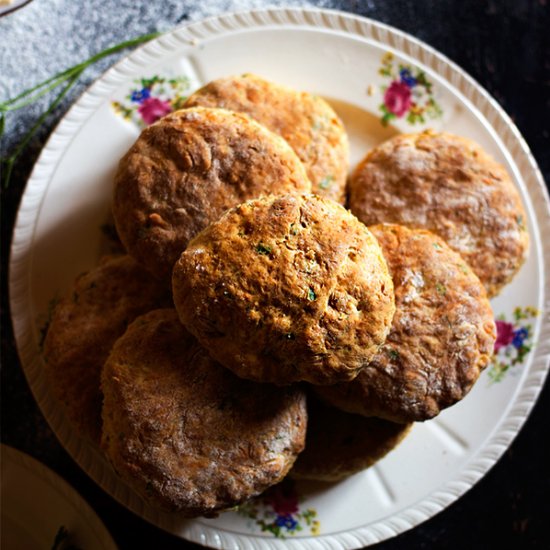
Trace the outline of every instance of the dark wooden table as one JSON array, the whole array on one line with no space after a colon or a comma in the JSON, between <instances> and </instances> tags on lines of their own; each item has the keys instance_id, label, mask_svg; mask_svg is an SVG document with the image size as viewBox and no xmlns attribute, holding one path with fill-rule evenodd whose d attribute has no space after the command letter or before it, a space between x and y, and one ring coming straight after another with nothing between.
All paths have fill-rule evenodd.
<instances>
[{"instance_id":1,"label":"dark wooden table","mask_svg":"<svg viewBox=\"0 0 550 550\"><path fill-rule=\"evenodd\" d=\"M548 0L464 0L460 1L412 0L335 0L317 4L366 16L394 26L428 43L457 63L491 93L513 119L533 151L547 182L550 178L550 8ZM550 548L550 454L548 442L548 428L550 424L550 388L547 382L532 413L512 445L490 472L464 496L444 511L418 527L375 547L383 550L421 548L483 549L494 548ZM78 93L78 88L52 115L16 165L10 187L2 190L1 272L2 276L1 320L2 335L1 400L1 441L34 456L59 473L81 493L97 512L121 548L190 548L194 545L171 536L146 523L119 505L94 484L60 446L34 402L20 366L12 333L8 300L7 273L11 235L17 207L27 179L39 152L52 129ZM32 66L52 66L48 76L54 73L64 48L66 58L70 58L70 49L87 33L105 46L128 38L109 16L109 10L125 10L144 17L132 20L131 36L169 27L198 16L192 2L163 2L158 17L150 17L153 7L145 0L78 3L81 20L56 22L62 34L46 32L41 40L33 34L36 28L26 28L25 10L33 9L33 3L0 20L0 84L17 65L8 61L8 56L17 55L19 44L5 43L1 32L8 25L18 26L18 37L29 37L37 56L20 60L29 67L21 90L34 83ZM33 122L33 109L16 114L10 121L3 145L3 154L10 153L23 133ZM218 1L211 13L243 7L243 2ZM108 65L100 64L82 79L80 90ZM76 50L73 63L82 60Z\"/></svg>"}]
</instances>

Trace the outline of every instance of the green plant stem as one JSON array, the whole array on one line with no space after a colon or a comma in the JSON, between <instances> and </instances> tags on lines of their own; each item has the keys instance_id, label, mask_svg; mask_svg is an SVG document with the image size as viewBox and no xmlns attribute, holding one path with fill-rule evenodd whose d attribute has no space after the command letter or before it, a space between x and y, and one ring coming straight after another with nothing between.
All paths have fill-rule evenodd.
<instances>
[{"instance_id":1,"label":"green plant stem","mask_svg":"<svg viewBox=\"0 0 550 550\"><path fill-rule=\"evenodd\" d=\"M18 110L32 103L56 87L61 83L67 80L67 75L73 72L74 67L71 68L59 73L48 79L29 89L24 91L14 98L0 104L0 111L6 112ZM26 98L23 102L13 105L22 98ZM44 88L35 95L31 95L32 93L42 88Z\"/></svg>"},{"instance_id":2,"label":"green plant stem","mask_svg":"<svg viewBox=\"0 0 550 550\"><path fill-rule=\"evenodd\" d=\"M23 138L12 155L3 161L6 167L6 173L4 179L4 188L6 188L9 184L14 163L18 157L28 144L31 139L47 117L59 104L78 79L82 71L80 71L72 76L68 83L61 91L43 114L39 117L35 123Z\"/></svg>"},{"instance_id":3,"label":"green plant stem","mask_svg":"<svg viewBox=\"0 0 550 550\"><path fill-rule=\"evenodd\" d=\"M104 58L127 48L135 46L157 37L161 33L155 32L125 41L104 50L94 55L87 60L65 70L53 76L10 99L0 104L0 139L3 135L5 128L5 119L6 113L15 111L31 104L63 84L67 83L45 111L27 133L11 155L6 158L0 158L0 166L5 165L5 171L2 175L4 189L8 186L15 161L19 156L48 116L53 112L87 67Z\"/></svg>"},{"instance_id":4,"label":"green plant stem","mask_svg":"<svg viewBox=\"0 0 550 550\"><path fill-rule=\"evenodd\" d=\"M148 41L162 34L157 32L141 36L118 44L108 48L94 55L87 60L67 69L28 89L19 94L15 97L0 104L0 111L11 111L19 109L29 104L43 96L46 93L60 84L65 81L74 74L89 66L105 57L129 47L135 46ZM19 104L12 105L18 101L30 95L34 92L43 88L49 84L52 84L43 90Z\"/></svg>"}]
</instances>

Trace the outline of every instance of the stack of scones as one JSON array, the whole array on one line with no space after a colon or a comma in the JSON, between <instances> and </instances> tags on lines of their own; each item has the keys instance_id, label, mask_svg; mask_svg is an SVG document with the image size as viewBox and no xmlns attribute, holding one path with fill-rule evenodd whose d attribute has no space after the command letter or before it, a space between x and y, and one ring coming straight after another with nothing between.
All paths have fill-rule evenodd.
<instances>
[{"instance_id":1,"label":"stack of scones","mask_svg":"<svg viewBox=\"0 0 550 550\"><path fill-rule=\"evenodd\" d=\"M514 277L527 255L528 243L524 210L511 178L480 146L462 137L429 131L393 137L369 152L350 175L348 138L341 120L325 100L248 74L215 80L191 95L184 106L145 129L120 162L115 177L112 210L123 252L102 258L95 268L77 278L72 293L56 305L44 342L45 367L52 389L78 433L100 447L118 475L147 502L188 517L211 516L247 501L288 476L335 481L369 467L400 443L415 422L427 421L466 396L491 358L496 335L490 300Z\"/></svg>"}]
</instances>

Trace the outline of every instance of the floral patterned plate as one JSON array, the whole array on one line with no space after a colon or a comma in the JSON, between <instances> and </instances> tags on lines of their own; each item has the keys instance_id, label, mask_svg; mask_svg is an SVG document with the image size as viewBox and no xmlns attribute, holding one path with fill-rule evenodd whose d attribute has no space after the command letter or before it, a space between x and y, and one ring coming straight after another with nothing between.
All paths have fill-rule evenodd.
<instances>
[{"instance_id":1,"label":"floral patterned plate","mask_svg":"<svg viewBox=\"0 0 550 550\"><path fill-rule=\"evenodd\" d=\"M549 204L542 177L523 139L504 112L476 83L448 60L412 37L373 21L336 12L311 9L278 9L226 15L181 27L149 43L112 68L79 99L52 135L34 170L22 200L13 241L10 278L13 319L22 364L35 397L58 438L84 470L110 494L143 518L181 537L217 548L357 548L391 537L422 522L452 503L487 472L509 445L531 410L548 371L550 332L548 316L550 242L540 236L550 234ZM343 118L352 143L351 162L354 166L369 148L399 132L417 131L427 127L444 129L476 140L509 170L525 203L528 219L524 221L533 242L528 260L512 283L492 302L499 330L495 357L468 397L433 420L416 426L401 445L376 465L339 483L327 484L285 482L253 502L213 519L186 520L149 507L119 480L98 451L89 446L72 431L52 397L42 371L40 336L51 301L67 291L76 275L96 263L104 242L101 229L108 218L112 177L118 160L138 135L141 128L181 105L187 94L213 78L250 71L280 83L319 94L328 99Z\"/></svg>"}]
</instances>

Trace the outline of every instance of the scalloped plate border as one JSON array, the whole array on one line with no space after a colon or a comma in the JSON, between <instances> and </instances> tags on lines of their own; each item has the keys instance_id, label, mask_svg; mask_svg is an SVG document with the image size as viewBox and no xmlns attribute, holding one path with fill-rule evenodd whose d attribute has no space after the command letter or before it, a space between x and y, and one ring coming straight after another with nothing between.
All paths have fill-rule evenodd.
<instances>
[{"instance_id":1,"label":"scalloped plate border","mask_svg":"<svg viewBox=\"0 0 550 550\"><path fill-rule=\"evenodd\" d=\"M31 328L32 322L26 309L30 289L29 270L31 261L28 252L34 236L36 214L40 207L40 202L64 150L85 122L104 99L109 95L141 65L158 59L179 45L247 29L265 26L306 28L338 31L357 38L371 40L414 58L437 73L473 104L495 133L496 140L501 142L519 170L531 199L540 235L550 235L550 203L542 175L526 143L506 113L473 79L447 58L422 42L394 28L362 17L331 10L283 8L225 14L177 28L139 48L110 69L84 93L57 126L37 161L22 198L15 226L10 259L10 301L15 335L22 365L34 396L59 440L70 443L65 446L77 463L102 487L106 488L105 463L80 440L71 436L64 420L55 408L39 372L40 364ZM538 341L529 370L513 403L484 447L456 477L414 505L386 519L348 531L297 539L279 540L215 529L203 524L189 522L180 534L189 540L212 547L333 549L357 548L376 543L397 535L432 517L456 500L477 482L492 467L507 448L522 426L533 406L542 387L549 368L550 352L550 239L546 239L538 253L542 258L543 282L539 291L543 310ZM124 490L111 491L116 500L124 502ZM155 517L144 518L158 524Z\"/></svg>"}]
</instances>

